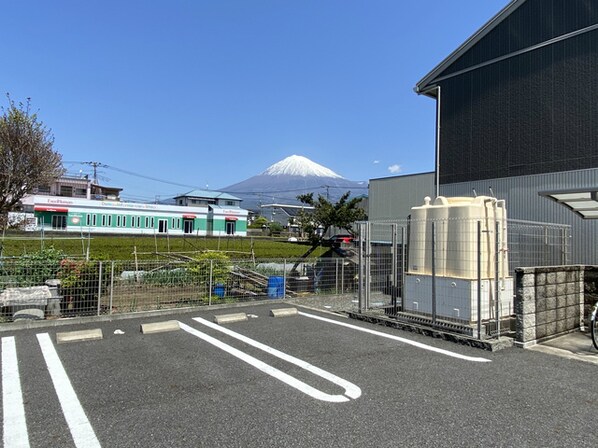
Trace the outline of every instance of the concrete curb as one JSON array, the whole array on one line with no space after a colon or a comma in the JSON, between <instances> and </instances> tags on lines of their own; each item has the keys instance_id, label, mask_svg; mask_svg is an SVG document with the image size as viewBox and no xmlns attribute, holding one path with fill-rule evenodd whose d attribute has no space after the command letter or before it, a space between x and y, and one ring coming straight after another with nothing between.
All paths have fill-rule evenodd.
<instances>
[{"instance_id":1,"label":"concrete curb","mask_svg":"<svg viewBox=\"0 0 598 448\"><path fill-rule=\"evenodd\" d=\"M99 329L93 329L77 331L63 332L56 333L56 340L58 344L73 342L89 341L94 340L103 340L103 335L102 330L98 328Z\"/></svg>"},{"instance_id":2,"label":"concrete curb","mask_svg":"<svg viewBox=\"0 0 598 448\"><path fill-rule=\"evenodd\" d=\"M232 314L214 315L214 322L220 325L239 322L248 320L247 313L230 313Z\"/></svg>"},{"instance_id":3,"label":"concrete curb","mask_svg":"<svg viewBox=\"0 0 598 448\"><path fill-rule=\"evenodd\" d=\"M416 324L402 322L387 317L351 312L348 313L350 318L393 328L442 339L448 341L457 343L489 351L496 351L507 348L513 347L513 338L503 337L498 339L486 340L480 340L464 335L453 333L444 332L444 331Z\"/></svg>"},{"instance_id":4,"label":"concrete curb","mask_svg":"<svg viewBox=\"0 0 598 448\"><path fill-rule=\"evenodd\" d=\"M179 322L175 320L171 320L167 321L158 322L142 324L141 323L140 328L142 334L150 334L180 330Z\"/></svg>"},{"instance_id":5,"label":"concrete curb","mask_svg":"<svg viewBox=\"0 0 598 448\"><path fill-rule=\"evenodd\" d=\"M281 308L279 309L271 309L270 312L270 316L275 317L284 317L297 316L298 312L297 308Z\"/></svg>"}]
</instances>

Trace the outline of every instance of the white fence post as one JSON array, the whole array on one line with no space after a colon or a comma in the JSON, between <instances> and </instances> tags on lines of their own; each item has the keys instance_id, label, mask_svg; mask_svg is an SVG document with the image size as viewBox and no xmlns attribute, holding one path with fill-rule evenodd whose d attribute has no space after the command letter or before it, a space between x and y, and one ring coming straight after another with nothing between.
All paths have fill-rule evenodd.
<instances>
[{"instance_id":1,"label":"white fence post","mask_svg":"<svg viewBox=\"0 0 598 448\"><path fill-rule=\"evenodd\" d=\"M98 283L98 292L97 309L97 313L98 317L100 315L101 303L102 283L102 271L103 265L101 261L99 263L99 269L98 278L99 276Z\"/></svg>"}]
</instances>

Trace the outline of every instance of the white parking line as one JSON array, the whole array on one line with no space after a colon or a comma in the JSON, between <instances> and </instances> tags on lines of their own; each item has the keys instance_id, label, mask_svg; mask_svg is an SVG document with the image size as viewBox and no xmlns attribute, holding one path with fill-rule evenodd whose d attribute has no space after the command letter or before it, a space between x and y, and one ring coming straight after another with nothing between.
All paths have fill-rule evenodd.
<instances>
[{"instance_id":1,"label":"white parking line","mask_svg":"<svg viewBox=\"0 0 598 448\"><path fill-rule=\"evenodd\" d=\"M189 333L244 361L265 373L316 399L329 402L344 402L349 401L349 398L358 398L361 394L361 390L357 386L334 375L296 358L294 358L281 352L226 329L220 328L215 328L228 334L249 344L266 351L287 361L297 365L338 385L345 388L345 395L333 395L325 393L257 359L194 328L180 322L180 327ZM206 324L212 328L212 323L197 317L199 323Z\"/></svg>"},{"instance_id":2,"label":"white parking line","mask_svg":"<svg viewBox=\"0 0 598 448\"><path fill-rule=\"evenodd\" d=\"M18 366L18 361L16 351L16 346L14 337L2 337L2 370L3 414L3 440L5 448L26 448L30 447L28 434Z\"/></svg>"},{"instance_id":3,"label":"white parking line","mask_svg":"<svg viewBox=\"0 0 598 448\"><path fill-rule=\"evenodd\" d=\"M361 389L352 383L302 360L282 352L271 347L228 329L198 317L193 319L202 324L219 331L259 349L288 362L296 365L335 384L345 389L345 395L353 399L358 398L361 394Z\"/></svg>"},{"instance_id":4,"label":"white parking line","mask_svg":"<svg viewBox=\"0 0 598 448\"><path fill-rule=\"evenodd\" d=\"M36 335L51 377L66 420L73 438L75 445L79 448L93 448L101 446L89 421L81 405L57 353L48 333L41 333Z\"/></svg>"},{"instance_id":5,"label":"white parking line","mask_svg":"<svg viewBox=\"0 0 598 448\"><path fill-rule=\"evenodd\" d=\"M426 350L438 353L447 356L473 362L491 362L490 359L479 357L471 357L435 347L396 336L357 326L334 320L310 314L303 312L299 312L299 315L310 318L338 325L355 330L394 340L410 345Z\"/></svg>"}]
</instances>

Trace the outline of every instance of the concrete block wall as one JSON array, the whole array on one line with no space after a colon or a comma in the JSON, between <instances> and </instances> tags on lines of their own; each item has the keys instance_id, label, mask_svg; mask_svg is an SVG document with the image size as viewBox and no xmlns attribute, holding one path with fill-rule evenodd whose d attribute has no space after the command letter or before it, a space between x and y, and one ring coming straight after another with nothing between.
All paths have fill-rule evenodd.
<instances>
[{"instance_id":1,"label":"concrete block wall","mask_svg":"<svg viewBox=\"0 0 598 448\"><path fill-rule=\"evenodd\" d=\"M583 328L584 308L584 274L585 266L576 265L566 266L519 268L515 270L515 295L514 306L516 317L516 335L515 344L523 347L532 345L540 341L571 332Z\"/></svg>"}]
</instances>

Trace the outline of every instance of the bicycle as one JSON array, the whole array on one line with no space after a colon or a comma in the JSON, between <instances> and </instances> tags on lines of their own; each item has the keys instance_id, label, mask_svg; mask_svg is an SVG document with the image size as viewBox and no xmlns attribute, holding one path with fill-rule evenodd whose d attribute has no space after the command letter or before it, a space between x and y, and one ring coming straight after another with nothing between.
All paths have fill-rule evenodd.
<instances>
[{"instance_id":1,"label":"bicycle","mask_svg":"<svg viewBox=\"0 0 598 448\"><path fill-rule=\"evenodd\" d=\"M594 347L598 350L598 301L594 306L591 314L590 323L590 328L591 336Z\"/></svg>"}]
</instances>

